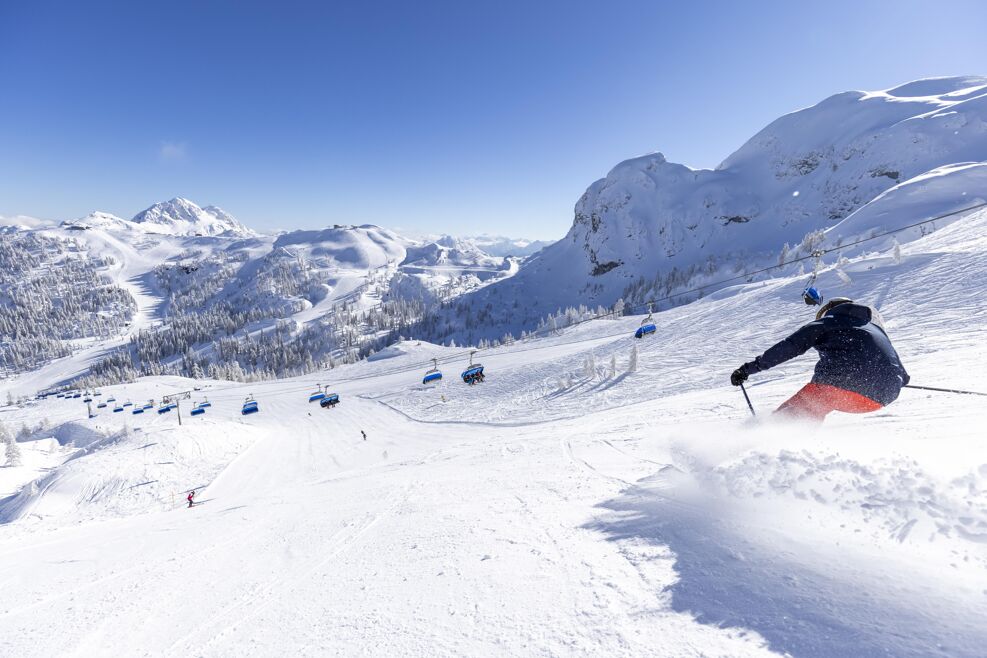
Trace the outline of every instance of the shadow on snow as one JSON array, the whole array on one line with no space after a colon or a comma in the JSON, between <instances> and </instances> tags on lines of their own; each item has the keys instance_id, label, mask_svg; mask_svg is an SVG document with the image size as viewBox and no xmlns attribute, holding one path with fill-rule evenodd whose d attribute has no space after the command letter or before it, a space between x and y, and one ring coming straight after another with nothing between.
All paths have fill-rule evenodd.
<instances>
[{"instance_id":1,"label":"shadow on snow","mask_svg":"<svg viewBox=\"0 0 987 658\"><path fill-rule=\"evenodd\" d=\"M940 601L912 607L900 592L910 586L907 582L879 591L869 591L855 580L840 555L831 556L830 564L812 569L790 552L765 550L719 520L714 506L695 506L669 499L656 487L657 477L645 479L597 507L616 513L605 515L583 527L603 534L610 540L666 546L674 553L678 580L668 588L673 610L694 616L702 624L750 629L763 636L772 650L798 657L869 656L923 657L932 656L982 656L987 642L987 631L974 611L954 600L952 609L944 609ZM921 600L922 589L914 585L910 594ZM871 573L863 582L879 582Z\"/></svg>"}]
</instances>

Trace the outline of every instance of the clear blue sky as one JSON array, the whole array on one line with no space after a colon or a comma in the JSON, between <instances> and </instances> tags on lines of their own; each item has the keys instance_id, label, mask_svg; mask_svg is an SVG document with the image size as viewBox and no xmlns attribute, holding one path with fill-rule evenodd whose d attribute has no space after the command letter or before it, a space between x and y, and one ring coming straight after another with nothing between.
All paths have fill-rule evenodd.
<instances>
[{"instance_id":1,"label":"clear blue sky","mask_svg":"<svg viewBox=\"0 0 987 658\"><path fill-rule=\"evenodd\" d=\"M257 229L318 227L330 223L373 223L413 230L464 234L486 232L538 238L560 238L571 224L573 205L587 186L621 160L654 150L693 167L713 167L774 117L846 89L878 89L933 75L987 74L987 1L831 0L827 2L491 1L296 2L284 1L59 2L0 0L0 214L69 219L97 208L128 217L156 201L182 195L202 204L216 203Z\"/></svg>"}]
</instances>

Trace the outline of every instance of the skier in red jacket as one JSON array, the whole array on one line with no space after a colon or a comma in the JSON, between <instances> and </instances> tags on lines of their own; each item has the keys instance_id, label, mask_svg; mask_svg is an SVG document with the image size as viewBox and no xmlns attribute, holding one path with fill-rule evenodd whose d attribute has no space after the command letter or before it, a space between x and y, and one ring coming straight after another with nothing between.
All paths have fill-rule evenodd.
<instances>
[{"instance_id":1,"label":"skier in red jacket","mask_svg":"<svg viewBox=\"0 0 987 658\"><path fill-rule=\"evenodd\" d=\"M188 505L189 508L193 507L194 503L195 490L191 490L187 497Z\"/></svg>"}]
</instances>

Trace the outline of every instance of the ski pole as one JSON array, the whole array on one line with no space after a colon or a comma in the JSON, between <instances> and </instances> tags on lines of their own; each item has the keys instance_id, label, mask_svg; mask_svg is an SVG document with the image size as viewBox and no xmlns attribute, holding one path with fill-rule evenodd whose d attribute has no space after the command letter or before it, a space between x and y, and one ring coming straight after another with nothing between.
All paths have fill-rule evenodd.
<instances>
[{"instance_id":1,"label":"ski pole","mask_svg":"<svg viewBox=\"0 0 987 658\"><path fill-rule=\"evenodd\" d=\"M752 416L756 417L756 414L748 394L747 393L743 383L740 383L740 388L744 396L752 415Z\"/></svg>"},{"instance_id":2,"label":"ski pole","mask_svg":"<svg viewBox=\"0 0 987 658\"><path fill-rule=\"evenodd\" d=\"M925 386L911 385L910 384L904 386L908 388L938 392L951 393L973 395L983 396L987 397L987 393L961 390L931 387Z\"/></svg>"}]
</instances>

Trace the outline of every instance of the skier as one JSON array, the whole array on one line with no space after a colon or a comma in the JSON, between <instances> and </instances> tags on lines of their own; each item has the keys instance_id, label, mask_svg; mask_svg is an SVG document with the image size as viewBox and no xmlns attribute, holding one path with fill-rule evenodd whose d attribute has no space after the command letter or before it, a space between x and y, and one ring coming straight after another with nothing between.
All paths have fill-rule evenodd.
<instances>
[{"instance_id":1,"label":"skier","mask_svg":"<svg viewBox=\"0 0 987 658\"><path fill-rule=\"evenodd\" d=\"M195 490L191 490L187 497L188 505L189 508L193 507L194 503Z\"/></svg>"},{"instance_id":2,"label":"skier","mask_svg":"<svg viewBox=\"0 0 987 658\"><path fill-rule=\"evenodd\" d=\"M775 414L784 417L821 423L830 412L865 413L878 410L896 400L902 387L908 384L910 379L884 329L882 320L876 310L846 298L837 297L832 299L821 307L814 321L807 324L750 362L743 364L731 374L730 382L738 387L752 374L766 370L803 354L810 348L815 348L820 356L812 380L776 410Z\"/></svg>"},{"instance_id":3,"label":"skier","mask_svg":"<svg viewBox=\"0 0 987 658\"><path fill-rule=\"evenodd\" d=\"M366 431L361 430L361 433L364 441L366 441L367 440L367 436L365 432Z\"/></svg>"}]
</instances>

